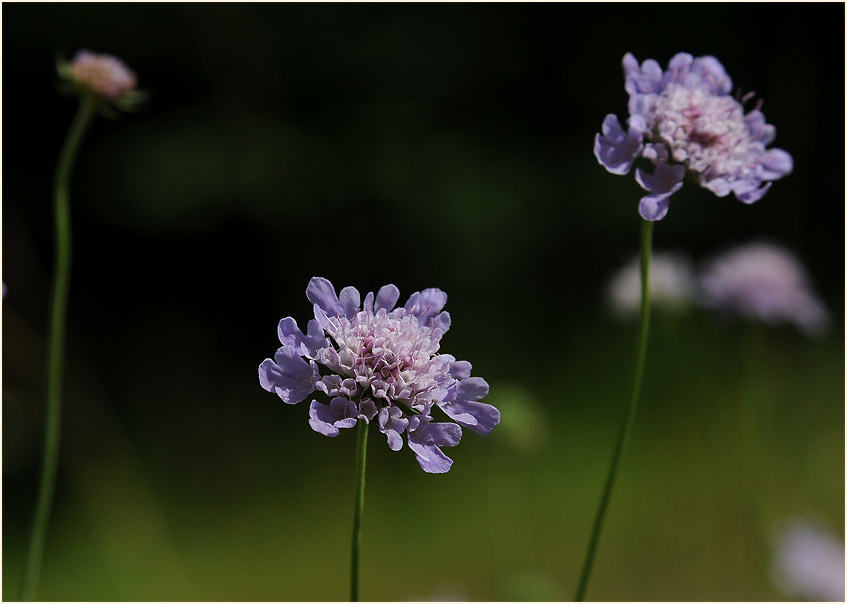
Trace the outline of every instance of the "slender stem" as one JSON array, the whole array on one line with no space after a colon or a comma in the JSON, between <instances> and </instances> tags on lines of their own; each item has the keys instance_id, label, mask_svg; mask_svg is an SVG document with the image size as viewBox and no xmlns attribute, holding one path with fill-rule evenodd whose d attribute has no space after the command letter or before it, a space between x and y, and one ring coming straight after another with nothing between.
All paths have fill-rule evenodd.
<instances>
[{"instance_id":1,"label":"slender stem","mask_svg":"<svg viewBox=\"0 0 847 604\"><path fill-rule=\"evenodd\" d=\"M364 504L366 457L368 422L359 419L358 426L356 457L356 481L354 499L354 510L351 559L351 591L350 602L358 602L359 570L359 556L361 537L361 522Z\"/></svg>"},{"instance_id":2,"label":"slender stem","mask_svg":"<svg viewBox=\"0 0 847 604\"><path fill-rule=\"evenodd\" d=\"M575 602L584 600L604 520L617 474L618 467L628 440L639 398L645 362L649 329L650 307L649 275L653 221L643 221L641 232L641 306L635 369L630 400L620 432L594 524L575 598Z\"/></svg>"},{"instance_id":3,"label":"slender stem","mask_svg":"<svg viewBox=\"0 0 847 604\"><path fill-rule=\"evenodd\" d=\"M70 178L75 160L82 141L96 114L96 106L92 100L83 99L62 148L55 176L55 265L52 283L51 306L47 367L47 394L44 447L39 490L21 588L21 600L31 600L35 594L40 573L47 530L54 494L59 452L66 315L71 263L71 229L69 195Z\"/></svg>"}]
</instances>

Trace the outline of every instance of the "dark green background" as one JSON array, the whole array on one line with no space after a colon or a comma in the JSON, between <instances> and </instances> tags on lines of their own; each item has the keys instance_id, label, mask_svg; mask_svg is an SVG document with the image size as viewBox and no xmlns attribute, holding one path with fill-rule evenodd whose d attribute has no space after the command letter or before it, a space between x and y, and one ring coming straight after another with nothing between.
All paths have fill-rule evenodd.
<instances>
[{"instance_id":1,"label":"dark green background","mask_svg":"<svg viewBox=\"0 0 847 604\"><path fill-rule=\"evenodd\" d=\"M759 94L780 146L794 155L795 171L752 207L686 184L655 231L655 249L683 249L699 262L729 245L763 237L798 253L835 320L829 337L811 342L792 329L719 322L696 312L679 318L655 313L642 404L610 511L589 598L657 600L779 599L768 575L772 536L785 519L805 515L844 535L844 6L840 4L657 4L3 4L3 317L3 599L15 599L36 488L44 405L44 340L52 250L51 182L58 150L75 110L75 100L56 94L55 55L83 48L119 55L135 70L152 99L144 112L95 124L82 150L73 182L74 260L70 301L62 458L39 598L66 600L337 600L346 598L353 480L353 431L330 441L308 428L308 402L290 408L258 386L257 365L277 348L276 325L282 316L311 317L304 290L313 274L368 292L392 281L405 296L426 286L447 290L453 326L441 349L469 361L493 386L488 401L502 408L502 424L489 438L466 432L449 475L424 475L407 449L393 454L378 433L371 436L363 539L361 596L365 599L570 599L629 388L636 327L609 319L603 299L606 280L637 249L639 188L632 177L610 176L592 157L593 138L607 113L627 114L620 60L626 51L665 64L678 51L718 56L738 87Z\"/></svg>"}]
</instances>

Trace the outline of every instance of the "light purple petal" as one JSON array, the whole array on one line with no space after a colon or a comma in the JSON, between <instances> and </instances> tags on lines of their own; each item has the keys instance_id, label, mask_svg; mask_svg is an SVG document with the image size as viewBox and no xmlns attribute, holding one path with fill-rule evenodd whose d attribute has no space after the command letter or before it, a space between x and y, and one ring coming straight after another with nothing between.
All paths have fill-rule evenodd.
<instances>
[{"instance_id":1,"label":"light purple petal","mask_svg":"<svg viewBox=\"0 0 847 604\"><path fill-rule=\"evenodd\" d=\"M782 149L777 148L773 148L768 150L765 154L763 165L764 171L762 178L764 180L775 180L787 175L793 171L793 159L791 155Z\"/></svg>"},{"instance_id":2,"label":"light purple petal","mask_svg":"<svg viewBox=\"0 0 847 604\"><path fill-rule=\"evenodd\" d=\"M399 289L394 284L387 284L378 290L374 312L375 312L383 308L390 312L396 304L400 295Z\"/></svg>"},{"instance_id":3,"label":"light purple petal","mask_svg":"<svg viewBox=\"0 0 847 604\"><path fill-rule=\"evenodd\" d=\"M685 174L685 166L678 164L672 165L663 163L657 165L655 171L652 175L637 167L635 178L639 185L645 190L651 193L664 193L671 194L679 190L682 185L682 180Z\"/></svg>"},{"instance_id":4,"label":"light purple petal","mask_svg":"<svg viewBox=\"0 0 847 604\"><path fill-rule=\"evenodd\" d=\"M327 341L319 322L315 320L310 320L307 326L309 336L304 336L298 327L296 321L290 317L286 317L281 320L278 326L278 336L281 343L287 346L293 347L299 354L311 358L315 357L317 349L327 346Z\"/></svg>"},{"instance_id":5,"label":"light purple petal","mask_svg":"<svg viewBox=\"0 0 847 604\"><path fill-rule=\"evenodd\" d=\"M443 473L449 471L453 461L440 450L439 446L454 446L458 444L461 438L461 429L458 425L450 423L431 423L427 417L415 416L409 420L408 437L409 447L415 452L417 460L424 471L430 473Z\"/></svg>"},{"instance_id":6,"label":"light purple petal","mask_svg":"<svg viewBox=\"0 0 847 604\"><path fill-rule=\"evenodd\" d=\"M712 191L717 197L726 197L732 190L730 183L724 178L715 178L702 183L702 186Z\"/></svg>"},{"instance_id":7,"label":"light purple petal","mask_svg":"<svg viewBox=\"0 0 847 604\"><path fill-rule=\"evenodd\" d=\"M616 116L610 113L604 120L601 130L602 134L595 135L594 153L597 160L608 172L619 175L627 174L630 170L634 161L643 148L642 135L631 127L628 133L624 132Z\"/></svg>"},{"instance_id":8,"label":"light purple petal","mask_svg":"<svg viewBox=\"0 0 847 604\"><path fill-rule=\"evenodd\" d=\"M400 435L407 429L409 421L403 417L402 411L396 407L384 407L379 411L378 422L380 432L386 435L389 447L394 451L401 450L403 442Z\"/></svg>"},{"instance_id":9,"label":"light purple petal","mask_svg":"<svg viewBox=\"0 0 847 604\"><path fill-rule=\"evenodd\" d=\"M732 81L726 72L719 60L712 56L703 56L695 59L691 65L691 73L697 75L700 81L706 83L709 89L713 94L726 95L730 93L732 89Z\"/></svg>"},{"instance_id":10,"label":"light purple petal","mask_svg":"<svg viewBox=\"0 0 847 604\"><path fill-rule=\"evenodd\" d=\"M767 124L763 113L758 110L754 110L744 116L744 121L750 134L752 140L760 142L765 146L771 143L775 138L776 134L776 130L774 126Z\"/></svg>"},{"instance_id":11,"label":"light purple petal","mask_svg":"<svg viewBox=\"0 0 847 604\"><path fill-rule=\"evenodd\" d=\"M329 316L334 316L342 311L333 285L327 279L320 277L313 277L310 281L307 287L306 292L307 299L314 304L315 304Z\"/></svg>"},{"instance_id":12,"label":"light purple petal","mask_svg":"<svg viewBox=\"0 0 847 604\"><path fill-rule=\"evenodd\" d=\"M667 214L670 196L682 187L682 179L686 173L683 165L672 165L661 163L656 165L655 173L651 175L638 168L636 170L636 180L640 186L651 194L641 198L639 205L639 213L645 220L652 221L661 220Z\"/></svg>"},{"instance_id":13,"label":"light purple petal","mask_svg":"<svg viewBox=\"0 0 847 604\"><path fill-rule=\"evenodd\" d=\"M669 195L663 194L658 195L649 195L642 198L639 203L639 214L644 220L651 221L657 221L663 219L667 213L669 208Z\"/></svg>"},{"instance_id":14,"label":"light purple petal","mask_svg":"<svg viewBox=\"0 0 847 604\"><path fill-rule=\"evenodd\" d=\"M430 288L422 291L413 293L405 305L406 311L417 317L420 324L428 326L429 318L434 316L441 311L447 301L447 294L441 290L436 288Z\"/></svg>"},{"instance_id":15,"label":"light purple petal","mask_svg":"<svg viewBox=\"0 0 847 604\"><path fill-rule=\"evenodd\" d=\"M365 297L362 308L367 312L377 312L374 308L374 296L373 292L369 292Z\"/></svg>"},{"instance_id":16,"label":"light purple petal","mask_svg":"<svg viewBox=\"0 0 847 604\"><path fill-rule=\"evenodd\" d=\"M356 427L357 421L357 410L354 403L344 398L338 397L331 400L330 405L325 405L313 400L310 406L310 426L317 432L330 437L338 436L340 429Z\"/></svg>"},{"instance_id":17,"label":"light purple petal","mask_svg":"<svg viewBox=\"0 0 847 604\"><path fill-rule=\"evenodd\" d=\"M622 63L624 68L625 82L625 89L631 95L642 93L656 93L660 91L663 73L661 67L655 60L649 59L643 62L640 68L637 60L631 53L627 53L624 57Z\"/></svg>"},{"instance_id":18,"label":"light purple petal","mask_svg":"<svg viewBox=\"0 0 847 604\"><path fill-rule=\"evenodd\" d=\"M489 385L483 378L477 377L471 377L461 381L459 387L456 397L457 400L477 400L485 397L489 391Z\"/></svg>"},{"instance_id":19,"label":"light purple petal","mask_svg":"<svg viewBox=\"0 0 847 604\"><path fill-rule=\"evenodd\" d=\"M358 418L363 420L367 423L369 423L377 413L377 409L374 400L366 399L361 401L359 405L359 411Z\"/></svg>"},{"instance_id":20,"label":"light purple petal","mask_svg":"<svg viewBox=\"0 0 847 604\"><path fill-rule=\"evenodd\" d=\"M423 470L428 473L445 473L449 471L452 465L453 461L436 446L430 445L424 445L414 442L410 439L409 446L415 453L416 459Z\"/></svg>"},{"instance_id":21,"label":"light purple petal","mask_svg":"<svg viewBox=\"0 0 847 604\"><path fill-rule=\"evenodd\" d=\"M451 324L451 318L449 312L443 311L434 318L433 324L434 328L439 329L442 333L446 333L449 329Z\"/></svg>"},{"instance_id":22,"label":"light purple petal","mask_svg":"<svg viewBox=\"0 0 847 604\"><path fill-rule=\"evenodd\" d=\"M467 361L456 361L450 364L450 373L453 378L458 379L464 379L469 378L472 367L471 363Z\"/></svg>"},{"instance_id":23,"label":"light purple petal","mask_svg":"<svg viewBox=\"0 0 847 604\"><path fill-rule=\"evenodd\" d=\"M690 72L690 68L694 60L692 55L685 53L678 53L669 61L668 68L664 75L661 89L664 89L669 83L684 83Z\"/></svg>"},{"instance_id":24,"label":"light purple petal","mask_svg":"<svg viewBox=\"0 0 847 604\"><path fill-rule=\"evenodd\" d=\"M464 400L458 400L441 407L444 412L452 419L462 426L470 429L482 435L487 435L500 423L500 412L492 405L479 402Z\"/></svg>"},{"instance_id":25,"label":"light purple petal","mask_svg":"<svg viewBox=\"0 0 847 604\"><path fill-rule=\"evenodd\" d=\"M359 291L355 287L347 286L340 291L339 298L340 314L351 320L356 315L360 308L361 300Z\"/></svg>"},{"instance_id":26,"label":"light purple petal","mask_svg":"<svg viewBox=\"0 0 847 604\"><path fill-rule=\"evenodd\" d=\"M411 440L417 443L422 444L441 446L455 446L459 444L462 434L461 429L458 425L447 422L432 422L428 416L422 416L418 415L408 419L409 423L408 428Z\"/></svg>"},{"instance_id":27,"label":"light purple petal","mask_svg":"<svg viewBox=\"0 0 847 604\"><path fill-rule=\"evenodd\" d=\"M260 385L266 390L278 394L283 401L289 404L295 404L301 401L315 389L315 383L319 375L317 365L312 361L306 362L291 346L283 346L277 350L274 360L266 359L259 365L259 377Z\"/></svg>"},{"instance_id":28,"label":"light purple petal","mask_svg":"<svg viewBox=\"0 0 847 604\"><path fill-rule=\"evenodd\" d=\"M628 121L629 126L644 126L636 129L643 133L648 130L652 130L655 124L655 115L656 103L658 98L658 94L640 94L629 97L628 108L631 115ZM636 116L640 117L644 121L643 125L633 122L632 118Z\"/></svg>"},{"instance_id":29,"label":"light purple petal","mask_svg":"<svg viewBox=\"0 0 847 604\"><path fill-rule=\"evenodd\" d=\"M761 199L767 192L772 185L772 182L768 182L764 186L740 192L735 192L735 197L740 201L747 204L751 204Z\"/></svg>"}]
</instances>

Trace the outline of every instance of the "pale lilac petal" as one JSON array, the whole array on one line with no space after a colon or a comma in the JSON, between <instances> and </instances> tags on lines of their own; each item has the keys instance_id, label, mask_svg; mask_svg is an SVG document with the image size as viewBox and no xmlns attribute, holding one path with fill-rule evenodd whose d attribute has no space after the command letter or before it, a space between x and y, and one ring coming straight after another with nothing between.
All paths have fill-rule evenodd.
<instances>
[{"instance_id":1,"label":"pale lilac petal","mask_svg":"<svg viewBox=\"0 0 847 604\"><path fill-rule=\"evenodd\" d=\"M292 347L282 346L277 352L273 361L267 359L260 364L259 371L259 377L260 385L266 390L278 394L283 401L289 404L295 404L301 401L315 389L315 383L319 375L317 367L313 360L306 363Z\"/></svg>"},{"instance_id":2,"label":"pale lilac petal","mask_svg":"<svg viewBox=\"0 0 847 604\"><path fill-rule=\"evenodd\" d=\"M456 361L450 364L450 372L453 377L457 379L464 379L469 378L472 367L471 363L467 361Z\"/></svg>"},{"instance_id":3,"label":"pale lilac petal","mask_svg":"<svg viewBox=\"0 0 847 604\"><path fill-rule=\"evenodd\" d=\"M401 450L403 442L400 435L408 428L409 420L404 418L401 410L396 407L384 407L379 411L378 422L380 432L386 435L389 447L394 451Z\"/></svg>"},{"instance_id":4,"label":"pale lilac petal","mask_svg":"<svg viewBox=\"0 0 847 604\"><path fill-rule=\"evenodd\" d=\"M457 400L477 400L485 397L489 392L489 385L483 378L477 377L471 377L461 381L459 387L457 395Z\"/></svg>"},{"instance_id":5,"label":"pale lilac petal","mask_svg":"<svg viewBox=\"0 0 847 604\"><path fill-rule=\"evenodd\" d=\"M654 174L650 174L645 172L639 168L636 169L636 174L635 178L639 185L645 190L654 194L673 194L681 188L685 170L684 166L677 164L673 165L661 163L657 165Z\"/></svg>"},{"instance_id":6,"label":"pale lilac petal","mask_svg":"<svg viewBox=\"0 0 847 604\"><path fill-rule=\"evenodd\" d=\"M761 187L742 191L743 192L735 192L735 197L740 201L747 204L751 204L757 202L765 195L772 185L771 181Z\"/></svg>"},{"instance_id":7,"label":"pale lilac petal","mask_svg":"<svg viewBox=\"0 0 847 604\"><path fill-rule=\"evenodd\" d=\"M447 302L447 294L440 289L430 288L422 291L413 293L405 305L406 311L417 317L421 325L429 326L429 318L440 312Z\"/></svg>"},{"instance_id":8,"label":"pale lilac petal","mask_svg":"<svg viewBox=\"0 0 847 604\"><path fill-rule=\"evenodd\" d=\"M433 326L435 329L439 329L442 333L446 333L449 329L451 324L451 318L449 312L443 311L436 316L433 321Z\"/></svg>"},{"instance_id":9,"label":"pale lilac petal","mask_svg":"<svg viewBox=\"0 0 847 604\"><path fill-rule=\"evenodd\" d=\"M633 128L630 128L629 132L624 132L616 116L610 113L604 120L600 134L595 135L594 153L597 160L608 172L619 175L627 174L630 170L634 161L643 148L642 135Z\"/></svg>"},{"instance_id":10,"label":"pale lilac petal","mask_svg":"<svg viewBox=\"0 0 847 604\"><path fill-rule=\"evenodd\" d=\"M651 221L657 221L663 219L667 213L669 208L669 196L664 194L659 195L649 195L642 198L639 203L639 214L644 220Z\"/></svg>"},{"instance_id":11,"label":"pale lilac petal","mask_svg":"<svg viewBox=\"0 0 847 604\"><path fill-rule=\"evenodd\" d=\"M654 93L660 90L663 75L662 70L658 63L654 60L648 59L639 67L638 62L631 53L627 53L624 57L623 62L625 77L625 89L631 95L642 93Z\"/></svg>"},{"instance_id":12,"label":"pale lilac petal","mask_svg":"<svg viewBox=\"0 0 847 604\"><path fill-rule=\"evenodd\" d=\"M306 296L308 300L319 307L327 316L334 316L342 311L333 285L327 279L320 277L313 277L308 284L306 291Z\"/></svg>"},{"instance_id":13,"label":"pale lilac petal","mask_svg":"<svg viewBox=\"0 0 847 604\"><path fill-rule=\"evenodd\" d=\"M353 318L359 310L361 301L359 292L355 287L349 286L342 289L339 295L339 299L340 313L349 319Z\"/></svg>"},{"instance_id":14,"label":"pale lilac petal","mask_svg":"<svg viewBox=\"0 0 847 604\"><path fill-rule=\"evenodd\" d=\"M367 399L360 402L359 407L359 411L358 418L363 420L368 423L376 416L378 411L374 400Z\"/></svg>"},{"instance_id":15,"label":"pale lilac petal","mask_svg":"<svg viewBox=\"0 0 847 604\"><path fill-rule=\"evenodd\" d=\"M769 144L775 139L776 131L775 127L766 123L764 114L758 110L754 110L744 116L744 123L746 124L752 140L760 142L765 146Z\"/></svg>"},{"instance_id":16,"label":"pale lilac petal","mask_svg":"<svg viewBox=\"0 0 847 604\"><path fill-rule=\"evenodd\" d=\"M377 294L375 304L374 313L383 308L387 311L391 311L395 307L400 295L399 289L394 284L389 284L380 288Z\"/></svg>"},{"instance_id":17,"label":"pale lilac petal","mask_svg":"<svg viewBox=\"0 0 847 604\"><path fill-rule=\"evenodd\" d=\"M675 83L684 83L690 72L691 66L694 60L693 56L687 53L682 52L677 54L669 61L668 68L664 75L662 86L663 90L668 84Z\"/></svg>"},{"instance_id":18,"label":"pale lilac petal","mask_svg":"<svg viewBox=\"0 0 847 604\"><path fill-rule=\"evenodd\" d=\"M645 173L640 168L636 169L636 180L641 187L651 193L640 200L639 213L645 220L652 221L661 220L667 214L670 196L682 187L682 179L685 174L685 168L681 165L658 164L654 174Z\"/></svg>"},{"instance_id":19,"label":"pale lilac petal","mask_svg":"<svg viewBox=\"0 0 847 604\"><path fill-rule=\"evenodd\" d=\"M327 341L319 322L311 319L307 325L308 334L306 337L299 329L295 320L289 316L281 320L278 326L278 336L281 343L287 346L293 347L298 353L309 358L315 358L316 352L319 348L323 348L327 345Z\"/></svg>"},{"instance_id":20,"label":"pale lilac petal","mask_svg":"<svg viewBox=\"0 0 847 604\"><path fill-rule=\"evenodd\" d=\"M415 452L417 460L424 471L430 473L443 473L449 471L453 461L443 453L439 447L444 446L454 446L458 444L461 438L461 429L458 425L450 423L431 423L428 417L415 416L409 420L408 437L409 447Z\"/></svg>"},{"instance_id":21,"label":"pale lilac petal","mask_svg":"<svg viewBox=\"0 0 847 604\"><path fill-rule=\"evenodd\" d=\"M484 403L467 400L458 400L441 406L442 410L452 419L462 426L470 429L482 435L487 435L500 423L500 412L492 405Z\"/></svg>"},{"instance_id":22,"label":"pale lilac petal","mask_svg":"<svg viewBox=\"0 0 847 604\"><path fill-rule=\"evenodd\" d=\"M774 148L769 150L765 153L763 165L764 171L762 178L764 180L775 180L787 175L793 171L793 160L792 156L782 149Z\"/></svg>"},{"instance_id":23,"label":"pale lilac petal","mask_svg":"<svg viewBox=\"0 0 847 604\"><path fill-rule=\"evenodd\" d=\"M726 72L722 64L714 56L702 56L694 60L691 66L691 73L697 75L700 81L707 85L709 89L713 94L720 95L726 95L730 93L732 89L732 81Z\"/></svg>"},{"instance_id":24,"label":"pale lilac petal","mask_svg":"<svg viewBox=\"0 0 847 604\"><path fill-rule=\"evenodd\" d=\"M310 425L315 431L330 437L338 436L340 429L356 427L358 411L354 403L344 398L339 397L331 400L330 405L325 405L313 400L310 406Z\"/></svg>"}]
</instances>

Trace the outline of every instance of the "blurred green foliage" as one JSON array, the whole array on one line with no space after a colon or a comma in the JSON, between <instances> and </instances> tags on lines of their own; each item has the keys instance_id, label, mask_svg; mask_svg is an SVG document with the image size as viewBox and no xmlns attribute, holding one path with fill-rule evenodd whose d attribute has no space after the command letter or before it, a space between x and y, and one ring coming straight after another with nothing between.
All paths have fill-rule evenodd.
<instances>
[{"instance_id":1,"label":"blurred green foliage","mask_svg":"<svg viewBox=\"0 0 847 604\"><path fill-rule=\"evenodd\" d=\"M844 5L578 5L100 4L3 4L4 136L3 279L9 289L3 307L3 600L15 598L36 486L42 424L44 337L52 245L50 187L55 158L75 107L54 91L54 54L85 47L123 57L152 95L147 111L95 126L81 153L73 185L74 251L61 469L39 597L54 600L340 600L347 594L354 434L327 440L307 427L307 405L288 406L259 388L255 368L276 349L276 323L282 317L310 318L304 288L314 274L367 291L393 281L404 295L431 285L447 290L453 323L443 350L470 362L493 386L488 401L502 408L503 423L489 438L466 433L447 476L424 475L407 449L394 455L377 436L371 439L365 508L361 592L367 600L562 600L571 598L629 388L636 326L608 318L603 299L605 280L637 250L639 189L633 179L607 175L590 151L604 114L627 109L619 61L626 51L664 63L678 50L718 56L738 85L765 98L764 112L795 159L796 170L752 207L686 185L655 232L656 247L683 249L700 261L727 245L765 236L799 253L836 320L830 336L812 342L790 329L715 322L703 314L654 317L642 402L604 531L589 595L594 600L768 600L782 598L767 576L773 529L787 517L804 514L844 533L844 55Z\"/></svg>"}]
</instances>

